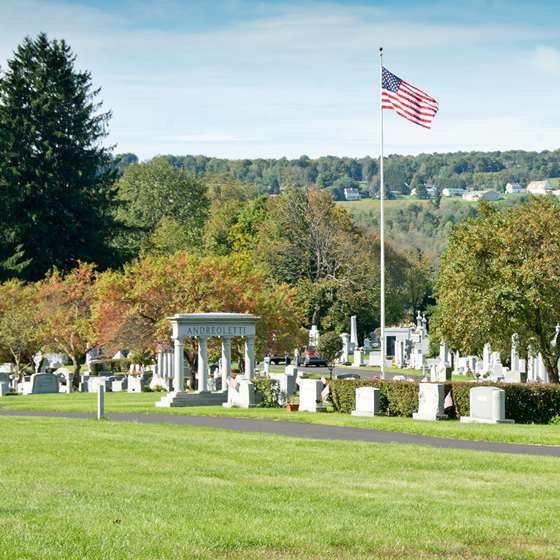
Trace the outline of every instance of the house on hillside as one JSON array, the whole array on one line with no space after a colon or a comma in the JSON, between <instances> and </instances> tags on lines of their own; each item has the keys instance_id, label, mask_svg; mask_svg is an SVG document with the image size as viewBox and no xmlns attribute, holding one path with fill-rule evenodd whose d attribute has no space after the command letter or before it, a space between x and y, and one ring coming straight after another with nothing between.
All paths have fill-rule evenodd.
<instances>
[{"instance_id":1,"label":"house on hillside","mask_svg":"<svg viewBox=\"0 0 560 560\"><path fill-rule=\"evenodd\" d=\"M491 190L483 190L479 191L473 191L467 192L461 197L465 200L470 201L482 201L480 200L489 201L496 201L501 199L502 197L498 192Z\"/></svg>"},{"instance_id":2,"label":"house on hillside","mask_svg":"<svg viewBox=\"0 0 560 560\"><path fill-rule=\"evenodd\" d=\"M344 193L345 199L346 201L350 201L361 200L361 196L360 191L356 188L344 188Z\"/></svg>"},{"instance_id":3,"label":"house on hillside","mask_svg":"<svg viewBox=\"0 0 560 560\"><path fill-rule=\"evenodd\" d=\"M442 196L447 197L461 197L465 194L466 190L459 188L444 188L442 191Z\"/></svg>"},{"instance_id":4,"label":"house on hillside","mask_svg":"<svg viewBox=\"0 0 560 560\"><path fill-rule=\"evenodd\" d=\"M552 186L548 180L543 180L541 181L533 181L528 184L527 188L527 192L534 195L545 195L554 190L553 186Z\"/></svg>"},{"instance_id":5,"label":"house on hillside","mask_svg":"<svg viewBox=\"0 0 560 560\"><path fill-rule=\"evenodd\" d=\"M515 182L514 183L508 182L505 187L505 191L510 194L515 193L520 193L525 191L525 190L519 183Z\"/></svg>"}]
</instances>

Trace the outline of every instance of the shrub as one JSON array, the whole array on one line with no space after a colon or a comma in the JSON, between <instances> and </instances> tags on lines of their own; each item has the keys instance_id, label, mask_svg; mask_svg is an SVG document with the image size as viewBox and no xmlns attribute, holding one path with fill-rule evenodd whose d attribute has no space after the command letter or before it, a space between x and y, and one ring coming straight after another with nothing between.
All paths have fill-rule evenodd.
<instances>
[{"instance_id":1,"label":"shrub","mask_svg":"<svg viewBox=\"0 0 560 560\"><path fill-rule=\"evenodd\" d=\"M445 394L451 391L454 405L452 409L447 411L451 419L469 415L469 392L472 387L484 385L500 387L505 390L506 417L513 420L517 423L536 423L543 424L550 423L554 417L560 416L560 385L547 385L505 384L495 383L475 384L464 382L445 383ZM355 388L363 386L373 386L380 388L380 405L381 413L390 416L412 416L412 413L418 410L418 400L419 384L415 382L394 381L371 379L362 379L358 380L330 380L331 398L335 410L349 414L355 407Z\"/></svg>"},{"instance_id":2,"label":"shrub","mask_svg":"<svg viewBox=\"0 0 560 560\"><path fill-rule=\"evenodd\" d=\"M279 388L279 384L277 380L274 380L267 377L256 377L253 381L255 384L255 388L257 395L257 401L259 397L262 399L260 406L269 408L278 407Z\"/></svg>"}]
</instances>

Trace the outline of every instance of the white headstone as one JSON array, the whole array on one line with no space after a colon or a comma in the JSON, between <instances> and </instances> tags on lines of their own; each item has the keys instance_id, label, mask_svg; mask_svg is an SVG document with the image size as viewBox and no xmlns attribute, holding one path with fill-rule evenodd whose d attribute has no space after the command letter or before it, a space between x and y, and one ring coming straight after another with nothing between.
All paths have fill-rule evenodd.
<instances>
[{"instance_id":1,"label":"white headstone","mask_svg":"<svg viewBox=\"0 0 560 560\"><path fill-rule=\"evenodd\" d=\"M341 333L342 345L342 352L340 357L339 362L343 364L349 362L350 348L351 344L350 343L350 335L347 333Z\"/></svg>"},{"instance_id":2,"label":"white headstone","mask_svg":"<svg viewBox=\"0 0 560 560\"><path fill-rule=\"evenodd\" d=\"M248 379L242 378L238 376L236 379L229 378L228 383L228 398L226 403L223 403L223 407L228 408L252 408L256 406L255 389L255 385Z\"/></svg>"},{"instance_id":3,"label":"white headstone","mask_svg":"<svg viewBox=\"0 0 560 560\"><path fill-rule=\"evenodd\" d=\"M299 379L299 411L317 412L325 410L325 406L322 401L321 394L323 388L323 384L320 380L312 379Z\"/></svg>"},{"instance_id":4,"label":"white headstone","mask_svg":"<svg viewBox=\"0 0 560 560\"><path fill-rule=\"evenodd\" d=\"M483 356L482 373L487 373L490 371L491 361L491 353L492 355L491 345L488 343L486 343L483 348Z\"/></svg>"},{"instance_id":5,"label":"white headstone","mask_svg":"<svg viewBox=\"0 0 560 560\"><path fill-rule=\"evenodd\" d=\"M363 350L357 349L353 351L353 367L360 367L364 365L364 354Z\"/></svg>"},{"instance_id":6,"label":"white headstone","mask_svg":"<svg viewBox=\"0 0 560 560\"><path fill-rule=\"evenodd\" d=\"M380 389L373 387L360 387L356 389L356 394L355 401L356 399L355 409L350 413L354 416L375 416L380 414Z\"/></svg>"},{"instance_id":7,"label":"white headstone","mask_svg":"<svg viewBox=\"0 0 560 560\"><path fill-rule=\"evenodd\" d=\"M505 390L495 387L484 386L471 389L469 394L470 414L468 417L461 417L460 421L466 423L513 423L514 421L505 418Z\"/></svg>"},{"instance_id":8,"label":"white headstone","mask_svg":"<svg viewBox=\"0 0 560 560\"><path fill-rule=\"evenodd\" d=\"M122 392L127 390L128 384L127 378L125 377L126 378L117 379L112 381L111 388L112 392Z\"/></svg>"},{"instance_id":9,"label":"white headstone","mask_svg":"<svg viewBox=\"0 0 560 560\"><path fill-rule=\"evenodd\" d=\"M413 419L426 420L440 420L448 418L444 411L444 402L445 398L444 391L444 385L440 383L420 383L419 388L419 407L418 412L413 413Z\"/></svg>"},{"instance_id":10,"label":"white headstone","mask_svg":"<svg viewBox=\"0 0 560 560\"><path fill-rule=\"evenodd\" d=\"M439 361L437 363L432 365L430 371L430 381L436 383L443 383L447 381L451 380L451 367L446 366L443 362Z\"/></svg>"},{"instance_id":11,"label":"white headstone","mask_svg":"<svg viewBox=\"0 0 560 560\"><path fill-rule=\"evenodd\" d=\"M312 326L309 332L309 346L315 348L319 345L320 335L317 325L312 325Z\"/></svg>"},{"instance_id":12,"label":"white headstone","mask_svg":"<svg viewBox=\"0 0 560 560\"><path fill-rule=\"evenodd\" d=\"M357 321L357 317L358 316L355 315L351 316L351 328L350 339L351 351L358 347L358 342Z\"/></svg>"},{"instance_id":13,"label":"white headstone","mask_svg":"<svg viewBox=\"0 0 560 560\"><path fill-rule=\"evenodd\" d=\"M134 375L129 375L127 378L127 392L131 393L136 392L142 392L144 387L144 383L142 377Z\"/></svg>"}]
</instances>

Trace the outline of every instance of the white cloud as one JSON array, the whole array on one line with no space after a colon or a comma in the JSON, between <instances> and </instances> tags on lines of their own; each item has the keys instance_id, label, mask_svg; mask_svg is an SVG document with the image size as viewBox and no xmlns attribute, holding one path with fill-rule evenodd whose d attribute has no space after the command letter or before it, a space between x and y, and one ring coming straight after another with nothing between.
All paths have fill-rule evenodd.
<instances>
[{"instance_id":1,"label":"white cloud","mask_svg":"<svg viewBox=\"0 0 560 560\"><path fill-rule=\"evenodd\" d=\"M560 50L552 47L540 46L534 50L532 62L537 69L547 72L555 73L560 71Z\"/></svg>"}]
</instances>

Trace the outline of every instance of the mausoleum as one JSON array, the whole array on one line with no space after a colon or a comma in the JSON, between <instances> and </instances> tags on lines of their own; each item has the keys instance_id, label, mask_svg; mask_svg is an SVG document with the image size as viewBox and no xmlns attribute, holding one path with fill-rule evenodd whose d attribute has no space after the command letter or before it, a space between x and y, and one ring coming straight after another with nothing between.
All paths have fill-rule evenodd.
<instances>
[{"instance_id":1,"label":"mausoleum","mask_svg":"<svg viewBox=\"0 0 560 560\"><path fill-rule=\"evenodd\" d=\"M225 401L225 389L227 385L227 378L231 376L231 342L233 337L241 337L245 339L244 374L245 379L252 379L255 368L255 341L257 316L243 313L217 313L179 313L169 318L172 325L174 371L173 390L161 399L156 405L160 407L187 406L201 399L196 399L195 394L184 392L184 342L186 338L196 337L198 341L198 366L197 371L198 395L209 397L214 394L208 390L208 337L220 337L222 353L221 357L222 395ZM196 402L196 404L211 404L204 402Z\"/></svg>"}]
</instances>

